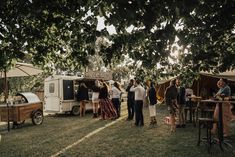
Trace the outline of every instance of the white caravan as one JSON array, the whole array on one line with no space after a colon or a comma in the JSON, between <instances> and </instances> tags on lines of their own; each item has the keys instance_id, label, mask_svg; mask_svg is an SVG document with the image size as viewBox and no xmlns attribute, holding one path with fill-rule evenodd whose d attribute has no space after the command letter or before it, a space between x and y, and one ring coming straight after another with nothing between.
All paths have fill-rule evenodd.
<instances>
[{"instance_id":1,"label":"white caravan","mask_svg":"<svg viewBox=\"0 0 235 157\"><path fill-rule=\"evenodd\" d=\"M79 115L79 104L76 98L75 82L83 79L83 78L75 76L54 75L49 77L45 79L44 84L44 111L47 113L70 113L74 115ZM92 109L92 105L89 101L86 106L86 109Z\"/></svg>"}]
</instances>

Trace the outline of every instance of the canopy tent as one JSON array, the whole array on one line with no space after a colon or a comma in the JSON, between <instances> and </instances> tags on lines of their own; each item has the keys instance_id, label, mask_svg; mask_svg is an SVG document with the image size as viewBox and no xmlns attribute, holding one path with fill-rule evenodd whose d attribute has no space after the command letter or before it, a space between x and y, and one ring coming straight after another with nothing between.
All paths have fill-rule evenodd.
<instances>
[{"instance_id":1,"label":"canopy tent","mask_svg":"<svg viewBox=\"0 0 235 157\"><path fill-rule=\"evenodd\" d=\"M205 72L200 72L200 74L207 76L209 76L217 78L225 78L229 80L230 81L235 81L235 70L233 71L227 71L222 73L216 74L209 73Z\"/></svg>"},{"instance_id":2,"label":"canopy tent","mask_svg":"<svg viewBox=\"0 0 235 157\"><path fill-rule=\"evenodd\" d=\"M220 78L224 78L228 79L229 86L231 87L232 93L233 94L235 94L235 71L229 71L218 74L214 74L205 72L200 72L199 74L200 76L198 80L194 80L191 88L193 89L194 93L194 95L201 96L207 98L210 96L214 96L212 95L217 92L218 88L217 86L217 82ZM164 93L166 89L169 85L171 80L177 78L175 77L169 79L168 80L160 81L159 86L158 90L157 88L157 93L158 97L160 97L164 98Z\"/></svg>"},{"instance_id":3,"label":"canopy tent","mask_svg":"<svg viewBox=\"0 0 235 157\"><path fill-rule=\"evenodd\" d=\"M42 72L43 71L35 67L31 64L23 63L19 63L17 62L15 66L8 71L6 73L7 77L18 77L27 76L36 75ZM0 78L4 78L5 76L4 77L4 72L1 72Z\"/></svg>"},{"instance_id":4,"label":"canopy tent","mask_svg":"<svg viewBox=\"0 0 235 157\"><path fill-rule=\"evenodd\" d=\"M4 78L4 87L5 87L4 91L5 95L4 100L6 103L6 99L8 98L8 87L7 78L10 77L18 77L27 76L36 75L42 72L43 72L43 71L35 67L31 64L23 63L19 63L17 62L14 67L13 67L8 71L5 70L4 72L0 72L0 78Z\"/></svg>"}]
</instances>

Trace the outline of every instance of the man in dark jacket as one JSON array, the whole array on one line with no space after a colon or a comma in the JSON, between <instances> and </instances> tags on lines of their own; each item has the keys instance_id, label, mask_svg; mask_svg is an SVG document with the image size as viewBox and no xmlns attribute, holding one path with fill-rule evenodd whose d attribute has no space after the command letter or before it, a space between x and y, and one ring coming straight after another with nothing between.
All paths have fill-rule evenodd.
<instances>
[{"instance_id":1,"label":"man in dark jacket","mask_svg":"<svg viewBox=\"0 0 235 157\"><path fill-rule=\"evenodd\" d=\"M135 80L131 79L129 84L126 90L127 93L128 91L127 96L127 104L128 112L128 116L127 120L132 120L134 115L134 101L135 103L134 96L134 92L130 91L130 88L134 85L134 81Z\"/></svg>"},{"instance_id":2,"label":"man in dark jacket","mask_svg":"<svg viewBox=\"0 0 235 157\"><path fill-rule=\"evenodd\" d=\"M177 126L175 127L182 128L180 127L184 128L185 126L184 109L186 101L185 94L185 89L184 87L180 85L180 80L178 79L176 79L176 84L178 92L177 98L178 112L178 119L179 121Z\"/></svg>"}]
</instances>

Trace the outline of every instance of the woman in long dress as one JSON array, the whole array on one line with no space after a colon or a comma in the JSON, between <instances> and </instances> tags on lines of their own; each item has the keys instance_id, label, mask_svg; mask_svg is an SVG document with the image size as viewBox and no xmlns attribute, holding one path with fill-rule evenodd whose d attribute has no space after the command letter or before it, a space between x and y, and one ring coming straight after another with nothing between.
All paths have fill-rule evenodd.
<instances>
[{"instance_id":1,"label":"woman in long dress","mask_svg":"<svg viewBox=\"0 0 235 157\"><path fill-rule=\"evenodd\" d=\"M117 118L117 114L116 110L111 101L109 98L108 90L108 86L105 82L101 82L102 84L102 86L100 90L99 96L100 104L101 114L101 118L102 120L109 119L115 119Z\"/></svg>"}]
</instances>

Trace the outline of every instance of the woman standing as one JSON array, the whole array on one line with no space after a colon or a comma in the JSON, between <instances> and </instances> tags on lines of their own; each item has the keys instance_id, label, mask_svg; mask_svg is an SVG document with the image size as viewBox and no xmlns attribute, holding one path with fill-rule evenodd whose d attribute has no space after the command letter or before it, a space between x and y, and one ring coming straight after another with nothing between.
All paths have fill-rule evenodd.
<instances>
[{"instance_id":1,"label":"woman standing","mask_svg":"<svg viewBox=\"0 0 235 157\"><path fill-rule=\"evenodd\" d=\"M77 98L80 103L80 117L85 116L85 109L86 111L85 105L87 100L89 100L88 92L88 88L86 87L85 83L81 83L77 93Z\"/></svg>"},{"instance_id":2,"label":"woman standing","mask_svg":"<svg viewBox=\"0 0 235 157\"><path fill-rule=\"evenodd\" d=\"M150 101L149 105L150 121L150 127L151 125L155 126L153 125L157 124L156 115L156 108L157 100L155 87L153 82L150 82L149 91L148 90L149 103Z\"/></svg>"},{"instance_id":3,"label":"woman standing","mask_svg":"<svg viewBox=\"0 0 235 157\"><path fill-rule=\"evenodd\" d=\"M112 98L112 102L116 110L118 118L120 117L121 101L120 102L121 96L121 92L122 94L119 84L116 82L114 82L114 84L111 90Z\"/></svg>"},{"instance_id":4,"label":"woman standing","mask_svg":"<svg viewBox=\"0 0 235 157\"><path fill-rule=\"evenodd\" d=\"M95 84L92 88L93 93L92 91L92 97L93 111L93 118L97 118L98 116L98 112L99 98L99 93L100 89L98 79L97 81L96 79Z\"/></svg>"},{"instance_id":5,"label":"woman standing","mask_svg":"<svg viewBox=\"0 0 235 157\"><path fill-rule=\"evenodd\" d=\"M168 105L168 109L170 112L170 118L171 128L171 132L175 132L176 130L176 125L175 123L176 119L175 119L177 107L177 98L178 92L176 86L176 82L177 81L173 80L170 82L170 86L168 87L167 88L165 92L165 100L167 107Z\"/></svg>"},{"instance_id":6,"label":"woman standing","mask_svg":"<svg viewBox=\"0 0 235 157\"><path fill-rule=\"evenodd\" d=\"M109 119L113 119L117 118L117 113L112 103L108 97L108 86L105 82L101 82L102 84L99 95L100 104L101 114L101 118L102 120Z\"/></svg>"},{"instance_id":7,"label":"woman standing","mask_svg":"<svg viewBox=\"0 0 235 157\"><path fill-rule=\"evenodd\" d=\"M148 79L145 83L145 96L144 100L143 104L144 102L144 107L148 107L149 105L149 98L148 93L149 95L149 89L151 81L149 80Z\"/></svg>"},{"instance_id":8,"label":"woman standing","mask_svg":"<svg viewBox=\"0 0 235 157\"><path fill-rule=\"evenodd\" d=\"M231 104L229 103L223 103L222 106L223 123L223 132L225 137L228 136L229 132L229 126L232 115L231 108L230 109ZM217 92L216 97L227 99L231 96L231 91L230 87L227 84L227 79L225 79L221 78L217 83L218 88L219 86L219 91ZM219 110L219 106L217 103L214 113L214 119L217 120L218 120ZM217 128L217 124L215 122L214 124L211 132L214 133L215 133Z\"/></svg>"}]
</instances>

